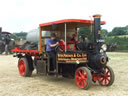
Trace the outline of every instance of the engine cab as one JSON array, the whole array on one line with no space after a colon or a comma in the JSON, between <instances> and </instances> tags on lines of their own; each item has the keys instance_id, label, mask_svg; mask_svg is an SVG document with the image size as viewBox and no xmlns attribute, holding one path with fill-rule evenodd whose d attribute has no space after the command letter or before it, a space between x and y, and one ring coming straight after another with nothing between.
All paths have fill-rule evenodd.
<instances>
[{"instance_id":1,"label":"engine cab","mask_svg":"<svg viewBox=\"0 0 128 96\"><path fill-rule=\"evenodd\" d=\"M101 72L103 67L106 66L107 62L108 62L108 58L105 52L106 51L105 47L107 47L104 45L105 41L101 39L101 30L100 28L102 24L106 24L105 23L103 20L102 22L100 21L101 15L94 15L94 21L81 20L73 19L69 19L56 22L52 22L44 24L40 24L40 48L41 52L45 53L46 45L46 39L50 38L51 37L47 36L42 37L42 32L48 31L48 32L52 33L56 33L57 36L60 40L60 44L56 49L59 57L61 53L66 54L77 53L81 53L79 54L85 53L87 55L86 59L84 63L87 63L88 67L90 67L90 69L92 69L97 72ZM92 28L93 32L89 32L92 33L90 36L83 36L78 35L78 32L81 27L85 27ZM68 60L65 58L57 59L60 60ZM87 41L88 38L91 41ZM90 39L92 39L93 38L92 42ZM75 62L78 60L74 61ZM87 23L84 23L85 22Z\"/></svg>"}]
</instances>

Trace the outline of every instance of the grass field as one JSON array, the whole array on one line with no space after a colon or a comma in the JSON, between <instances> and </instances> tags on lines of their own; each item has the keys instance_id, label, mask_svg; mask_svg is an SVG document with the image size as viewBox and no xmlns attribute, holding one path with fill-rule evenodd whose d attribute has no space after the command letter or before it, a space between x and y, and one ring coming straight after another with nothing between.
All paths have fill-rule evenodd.
<instances>
[{"instance_id":1,"label":"grass field","mask_svg":"<svg viewBox=\"0 0 128 96\"><path fill-rule=\"evenodd\" d=\"M0 96L128 96L128 53L110 52L109 54L109 52L107 53L110 59L108 65L111 66L114 71L115 75L115 81L113 85L109 87L105 87L101 86L97 83L95 84L93 83L89 90L82 90L77 87L73 79L59 78L52 77L48 76L37 75L35 71L33 73L32 77L26 78L20 76L18 72L17 65L18 60L17 58L13 58L12 55L4 56L6 55L0 55Z\"/></svg>"},{"instance_id":2,"label":"grass field","mask_svg":"<svg viewBox=\"0 0 128 96\"><path fill-rule=\"evenodd\" d=\"M123 38L124 37L128 38L128 35L119 35L121 36L117 36L118 37ZM113 38L116 37L114 36L109 36Z\"/></svg>"}]
</instances>

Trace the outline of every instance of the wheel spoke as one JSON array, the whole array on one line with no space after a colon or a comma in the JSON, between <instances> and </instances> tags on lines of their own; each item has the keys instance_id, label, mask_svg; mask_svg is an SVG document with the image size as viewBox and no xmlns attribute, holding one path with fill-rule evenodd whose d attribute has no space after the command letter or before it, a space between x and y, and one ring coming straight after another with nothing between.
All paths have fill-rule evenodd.
<instances>
[{"instance_id":1,"label":"wheel spoke","mask_svg":"<svg viewBox=\"0 0 128 96\"><path fill-rule=\"evenodd\" d=\"M76 78L76 79L80 80L81 77L77 75Z\"/></svg>"},{"instance_id":2,"label":"wheel spoke","mask_svg":"<svg viewBox=\"0 0 128 96\"><path fill-rule=\"evenodd\" d=\"M109 83L110 81L110 79L106 78L106 81L107 79Z\"/></svg>"},{"instance_id":3,"label":"wheel spoke","mask_svg":"<svg viewBox=\"0 0 128 96\"><path fill-rule=\"evenodd\" d=\"M81 81L80 82L79 79L77 82L79 86Z\"/></svg>"},{"instance_id":4,"label":"wheel spoke","mask_svg":"<svg viewBox=\"0 0 128 96\"><path fill-rule=\"evenodd\" d=\"M106 73L107 76L109 72L110 74L109 69Z\"/></svg>"},{"instance_id":5,"label":"wheel spoke","mask_svg":"<svg viewBox=\"0 0 128 96\"><path fill-rule=\"evenodd\" d=\"M84 77L85 73L84 70L82 70L82 74Z\"/></svg>"},{"instance_id":6,"label":"wheel spoke","mask_svg":"<svg viewBox=\"0 0 128 96\"><path fill-rule=\"evenodd\" d=\"M83 83L84 82L80 81L78 82L78 86L80 86L80 88L83 88Z\"/></svg>"},{"instance_id":7,"label":"wheel spoke","mask_svg":"<svg viewBox=\"0 0 128 96\"><path fill-rule=\"evenodd\" d=\"M105 75L105 77L110 77L110 75Z\"/></svg>"},{"instance_id":8,"label":"wheel spoke","mask_svg":"<svg viewBox=\"0 0 128 96\"><path fill-rule=\"evenodd\" d=\"M80 69L78 72L80 76L82 76L81 71L80 73Z\"/></svg>"},{"instance_id":9,"label":"wheel spoke","mask_svg":"<svg viewBox=\"0 0 128 96\"><path fill-rule=\"evenodd\" d=\"M83 79L87 81L88 80L87 75L86 73L83 77L85 78Z\"/></svg>"},{"instance_id":10,"label":"wheel spoke","mask_svg":"<svg viewBox=\"0 0 128 96\"><path fill-rule=\"evenodd\" d=\"M85 87L87 85L87 81L84 80Z\"/></svg>"},{"instance_id":11,"label":"wheel spoke","mask_svg":"<svg viewBox=\"0 0 128 96\"><path fill-rule=\"evenodd\" d=\"M105 85L107 85L107 80L105 78Z\"/></svg>"},{"instance_id":12,"label":"wheel spoke","mask_svg":"<svg viewBox=\"0 0 128 96\"><path fill-rule=\"evenodd\" d=\"M104 79L103 77L100 81L102 83L103 83Z\"/></svg>"},{"instance_id":13,"label":"wheel spoke","mask_svg":"<svg viewBox=\"0 0 128 96\"><path fill-rule=\"evenodd\" d=\"M81 87L84 88L84 81L85 80L81 81Z\"/></svg>"},{"instance_id":14,"label":"wheel spoke","mask_svg":"<svg viewBox=\"0 0 128 96\"><path fill-rule=\"evenodd\" d=\"M106 68L104 68L104 72L106 73Z\"/></svg>"}]
</instances>

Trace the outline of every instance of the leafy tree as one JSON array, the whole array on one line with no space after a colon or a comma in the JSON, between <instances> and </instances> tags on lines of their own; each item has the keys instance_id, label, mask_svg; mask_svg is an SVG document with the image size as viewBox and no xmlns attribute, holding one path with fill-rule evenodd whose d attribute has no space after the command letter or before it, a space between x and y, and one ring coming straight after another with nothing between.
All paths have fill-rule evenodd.
<instances>
[{"instance_id":1,"label":"leafy tree","mask_svg":"<svg viewBox=\"0 0 128 96\"><path fill-rule=\"evenodd\" d=\"M128 25L124 28L126 28L126 35L128 35Z\"/></svg>"},{"instance_id":2,"label":"leafy tree","mask_svg":"<svg viewBox=\"0 0 128 96\"><path fill-rule=\"evenodd\" d=\"M20 38L14 34L11 34L10 37L15 40L20 40Z\"/></svg>"},{"instance_id":3,"label":"leafy tree","mask_svg":"<svg viewBox=\"0 0 128 96\"><path fill-rule=\"evenodd\" d=\"M90 42L94 40L93 27L92 28L92 34L91 32L91 28L88 26L84 27L81 27L78 31L78 36L83 36L87 37Z\"/></svg>"},{"instance_id":4,"label":"leafy tree","mask_svg":"<svg viewBox=\"0 0 128 96\"><path fill-rule=\"evenodd\" d=\"M108 31L109 30L105 29L100 30L102 31L102 35L108 35Z\"/></svg>"},{"instance_id":5,"label":"leafy tree","mask_svg":"<svg viewBox=\"0 0 128 96\"><path fill-rule=\"evenodd\" d=\"M112 31L112 35L114 36L115 35L126 35L126 28L124 27L115 27Z\"/></svg>"},{"instance_id":6,"label":"leafy tree","mask_svg":"<svg viewBox=\"0 0 128 96\"><path fill-rule=\"evenodd\" d=\"M18 33L13 33L14 36L11 37L14 37L15 40L17 40L21 39L26 40L27 32L22 32Z\"/></svg>"},{"instance_id":7,"label":"leafy tree","mask_svg":"<svg viewBox=\"0 0 128 96\"><path fill-rule=\"evenodd\" d=\"M78 32L79 37L80 36L83 35L88 36L90 33L90 28L88 27L81 27Z\"/></svg>"}]
</instances>

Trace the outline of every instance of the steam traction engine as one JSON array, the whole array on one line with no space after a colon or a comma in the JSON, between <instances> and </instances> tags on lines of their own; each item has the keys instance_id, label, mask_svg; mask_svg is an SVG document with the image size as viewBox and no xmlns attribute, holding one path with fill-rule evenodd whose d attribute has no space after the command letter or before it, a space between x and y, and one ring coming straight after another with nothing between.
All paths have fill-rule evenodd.
<instances>
[{"instance_id":1,"label":"steam traction engine","mask_svg":"<svg viewBox=\"0 0 128 96\"><path fill-rule=\"evenodd\" d=\"M100 26L106 23L104 21L100 21L100 15L94 15L94 21L77 19L68 19L52 22L41 24L39 26L39 34L36 36L39 36L38 43L38 50L21 50L20 48L16 48L11 52L15 53L14 56L19 58L18 65L19 72L21 76L27 77L32 75L32 70L33 72L34 68L38 71L36 72L48 75L55 74L56 76L61 75L64 77L69 78L74 78L77 86L80 88L84 89L88 89L93 81L94 82L98 81L100 85L107 86L109 86L113 84L114 80L114 73L111 67L108 66L107 63L109 60L107 55L106 54L106 47L104 44L104 40L101 39L101 33ZM51 71L52 64L51 63L51 58L47 53L45 50L46 46L46 40L51 37L49 36L51 35L41 35L45 33L43 32L50 33L48 32L53 33L52 32L56 33L58 38L60 39L64 39L64 42L60 41L60 45L56 47L56 72ZM77 33L78 28L87 26L91 26L92 24L94 27L94 41L92 42L86 42L84 39L82 42L76 41L71 41L70 39L73 33ZM34 59L31 59L33 55Z\"/></svg>"}]
</instances>

